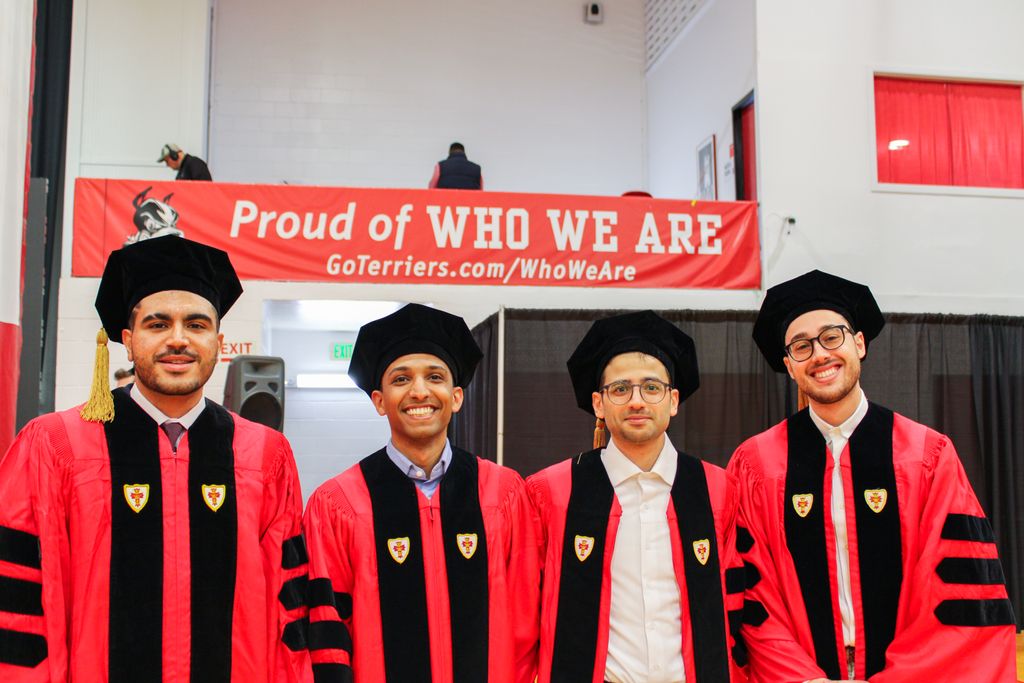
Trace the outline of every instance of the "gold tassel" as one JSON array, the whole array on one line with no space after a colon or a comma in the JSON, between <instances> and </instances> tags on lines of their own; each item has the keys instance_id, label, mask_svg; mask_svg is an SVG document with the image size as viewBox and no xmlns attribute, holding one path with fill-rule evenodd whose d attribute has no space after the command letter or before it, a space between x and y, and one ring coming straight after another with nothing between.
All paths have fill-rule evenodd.
<instances>
[{"instance_id":1,"label":"gold tassel","mask_svg":"<svg viewBox=\"0 0 1024 683\"><path fill-rule=\"evenodd\" d=\"M89 398L80 412L82 419L92 422L111 422L114 418L114 405L110 388L109 369L109 352L107 346L108 338L104 329L101 327L96 337L97 346L95 355L93 379Z\"/></svg>"},{"instance_id":2,"label":"gold tassel","mask_svg":"<svg viewBox=\"0 0 1024 683\"><path fill-rule=\"evenodd\" d=\"M593 449L602 448L606 445L605 440L606 435L604 422L601 418L597 418L593 435Z\"/></svg>"}]
</instances>

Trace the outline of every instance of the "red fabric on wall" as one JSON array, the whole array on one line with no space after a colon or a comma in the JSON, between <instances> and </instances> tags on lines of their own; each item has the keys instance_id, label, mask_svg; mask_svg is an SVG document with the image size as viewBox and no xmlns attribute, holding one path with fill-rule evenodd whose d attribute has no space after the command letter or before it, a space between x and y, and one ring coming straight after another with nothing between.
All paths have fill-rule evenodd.
<instances>
[{"instance_id":1,"label":"red fabric on wall","mask_svg":"<svg viewBox=\"0 0 1024 683\"><path fill-rule=\"evenodd\" d=\"M876 152L878 161L878 181L885 183L1017 188L1024 187L1024 120L1020 86L983 83L948 82L884 77L875 77ZM889 144L900 140L908 142L903 148L891 149Z\"/></svg>"},{"instance_id":2,"label":"red fabric on wall","mask_svg":"<svg viewBox=\"0 0 1024 683\"><path fill-rule=\"evenodd\" d=\"M757 201L756 160L755 117L755 110L753 102L741 111L742 158L744 197L739 199L750 201Z\"/></svg>"},{"instance_id":3,"label":"red fabric on wall","mask_svg":"<svg viewBox=\"0 0 1024 683\"><path fill-rule=\"evenodd\" d=\"M1024 113L1022 109L1022 94L1020 85L949 83L947 87L948 96L954 185L1019 188L1024 187Z\"/></svg>"}]
</instances>

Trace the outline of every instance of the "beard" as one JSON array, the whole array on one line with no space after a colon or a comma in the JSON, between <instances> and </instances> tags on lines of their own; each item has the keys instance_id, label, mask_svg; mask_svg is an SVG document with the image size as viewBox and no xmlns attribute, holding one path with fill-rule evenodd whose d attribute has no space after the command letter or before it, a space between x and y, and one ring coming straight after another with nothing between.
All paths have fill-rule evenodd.
<instances>
[{"instance_id":1,"label":"beard","mask_svg":"<svg viewBox=\"0 0 1024 683\"><path fill-rule=\"evenodd\" d=\"M799 387L810 400L818 404L827 405L836 403L843 400L857 387L861 372L859 359L855 359L844 363L841 376L841 381L831 386L822 387L813 382L809 376L805 376L802 383L798 383Z\"/></svg>"},{"instance_id":2,"label":"beard","mask_svg":"<svg viewBox=\"0 0 1024 683\"><path fill-rule=\"evenodd\" d=\"M135 381L154 392L169 396L177 396L188 395L201 389L209 379L214 369L214 361L205 362L196 354L188 352L175 352L175 355L186 355L193 359L194 363L193 370L183 375L174 375L160 371L159 360L167 354L159 354L151 360L143 362L135 361Z\"/></svg>"}]
</instances>

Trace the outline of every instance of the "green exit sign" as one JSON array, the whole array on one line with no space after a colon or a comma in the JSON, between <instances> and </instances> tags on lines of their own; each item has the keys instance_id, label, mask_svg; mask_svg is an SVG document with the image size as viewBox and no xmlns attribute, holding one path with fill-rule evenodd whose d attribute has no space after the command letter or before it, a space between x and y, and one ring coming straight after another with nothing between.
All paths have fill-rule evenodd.
<instances>
[{"instance_id":1,"label":"green exit sign","mask_svg":"<svg viewBox=\"0 0 1024 683\"><path fill-rule=\"evenodd\" d=\"M332 360L336 360L340 361L351 360L354 346L354 343L334 343L332 346L331 356Z\"/></svg>"}]
</instances>

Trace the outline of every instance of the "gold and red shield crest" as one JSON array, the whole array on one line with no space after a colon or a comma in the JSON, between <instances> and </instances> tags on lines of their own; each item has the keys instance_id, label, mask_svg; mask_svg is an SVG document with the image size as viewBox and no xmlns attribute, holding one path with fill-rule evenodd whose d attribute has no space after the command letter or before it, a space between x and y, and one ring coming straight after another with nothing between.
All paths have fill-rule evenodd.
<instances>
[{"instance_id":1,"label":"gold and red shield crest","mask_svg":"<svg viewBox=\"0 0 1024 683\"><path fill-rule=\"evenodd\" d=\"M802 518L806 517L809 513L813 505L814 496L810 493L805 494L795 494L792 498L792 502L795 512Z\"/></svg>"},{"instance_id":2,"label":"gold and red shield crest","mask_svg":"<svg viewBox=\"0 0 1024 683\"><path fill-rule=\"evenodd\" d=\"M472 558L478 546L478 537L476 533L467 533L465 534L456 534L457 546L460 552L467 560Z\"/></svg>"},{"instance_id":3,"label":"gold and red shield crest","mask_svg":"<svg viewBox=\"0 0 1024 683\"><path fill-rule=\"evenodd\" d=\"M397 563L402 564L408 558L410 545L409 537L400 537L396 538L389 538L387 541L387 546L390 554Z\"/></svg>"},{"instance_id":4,"label":"gold and red shield crest","mask_svg":"<svg viewBox=\"0 0 1024 683\"><path fill-rule=\"evenodd\" d=\"M590 555L593 550L595 538L576 534L574 541L574 549L577 557L580 562L585 561Z\"/></svg>"},{"instance_id":5,"label":"gold and red shield crest","mask_svg":"<svg viewBox=\"0 0 1024 683\"><path fill-rule=\"evenodd\" d=\"M224 502L226 495L226 485L201 485L202 494L204 502L213 512L217 512Z\"/></svg>"},{"instance_id":6,"label":"gold and red shield crest","mask_svg":"<svg viewBox=\"0 0 1024 683\"><path fill-rule=\"evenodd\" d=\"M887 489L869 489L864 491L864 498L869 508L876 513L880 513L885 507L887 500Z\"/></svg>"},{"instance_id":7,"label":"gold and red shield crest","mask_svg":"<svg viewBox=\"0 0 1024 683\"><path fill-rule=\"evenodd\" d=\"M148 484L127 484L123 486L125 499L132 510L137 513L142 511L148 501L150 488Z\"/></svg>"},{"instance_id":8,"label":"gold and red shield crest","mask_svg":"<svg viewBox=\"0 0 1024 683\"><path fill-rule=\"evenodd\" d=\"M709 558L711 549L709 539L706 538L695 541L692 543L694 554L701 565L706 565Z\"/></svg>"}]
</instances>

